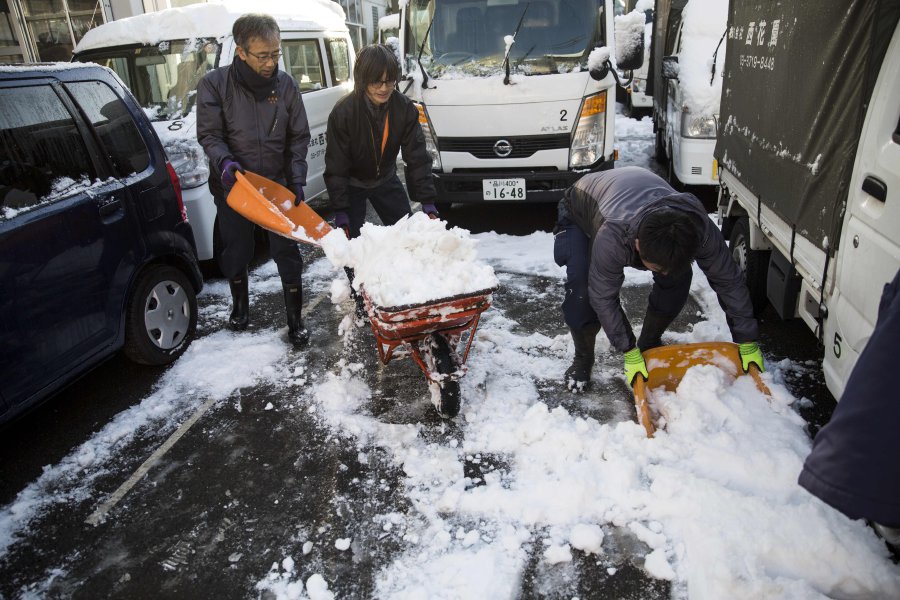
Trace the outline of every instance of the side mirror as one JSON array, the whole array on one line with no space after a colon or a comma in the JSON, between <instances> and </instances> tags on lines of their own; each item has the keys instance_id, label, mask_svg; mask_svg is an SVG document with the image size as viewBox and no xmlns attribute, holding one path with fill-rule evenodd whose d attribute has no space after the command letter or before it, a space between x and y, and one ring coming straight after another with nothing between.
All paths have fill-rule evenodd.
<instances>
[{"instance_id":1,"label":"side mirror","mask_svg":"<svg viewBox=\"0 0 900 600\"><path fill-rule=\"evenodd\" d=\"M678 56L673 55L669 56L663 57L662 62L662 76L667 79L673 79L677 80L679 77L680 64L679 66Z\"/></svg>"},{"instance_id":2,"label":"side mirror","mask_svg":"<svg viewBox=\"0 0 900 600\"><path fill-rule=\"evenodd\" d=\"M644 57L644 37L646 16L636 10L628 14L615 18L615 37L616 65L619 70L627 71L639 69L643 65Z\"/></svg>"},{"instance_id":3,"label":"side mirror","mask_svg":"<svg viewBox=\"0 0 900 600\"><path fill-rule=\"evenodd\" d=\"M606 78L610 71L610 64L607 59L601 66L589 69L589 74L592 79L596 81L600 81Z\"/></svg>"}]
</instances>

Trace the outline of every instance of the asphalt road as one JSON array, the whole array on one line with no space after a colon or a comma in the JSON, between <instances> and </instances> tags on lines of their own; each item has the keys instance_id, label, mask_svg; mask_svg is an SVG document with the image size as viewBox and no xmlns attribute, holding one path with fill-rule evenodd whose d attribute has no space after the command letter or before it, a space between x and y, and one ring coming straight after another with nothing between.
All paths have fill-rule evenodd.
<instances>
[{"instance_id":1,"label":"asphalt road","mask_svg":"<svg viewBox=\"0 0 900 600\"><path fill-rule=\"evenodd\" d=\"M405 501L397 483L403 476L374 448L362 465L356 447L344 444L314 419L265 408L284 399L284 390L261 385L239 391L227 407L202 413L195 425L143 474L137 470L169 436L144 430L93 484L99 494L52 506L0 560L0 598L37 597L70 598L243 598L254 595L253 586L269 567L303 539L316 543L315 561L340 597L370 597L377 571L401 550L401 538L370 525L378 515L403 509ZM2 432L0 444L0 505L7 505L49 465L57 464L114 417L151 393L163 370L135 366L119 355ZM430 405L414 399L423 396L424 378L410 360L384 377L368 338L361 334L343 349L337 339L315 333L336 331L340 318L326 300L305 314L315 342L295 359L308 373L334 369L335 357L349 350L371 375L371 387L378 390L370 411L388 423L422 422L425 434L440 439L454 436L454 425L442 422ZM576 579L548 590L538 548L522 577L521 598L669 598L669 582L648 578L641 568L642 545L625 531L612 530L606 543L613 551L604 562L575 557ZM826 422L834 404L822 382L816 340L800 321L781 323L773 313L762 315L762 342L768 357L809 363L809 373L787 383L796 396L806 398L800 409L813 431ZM555 206L458 206L445 216L450 223L477 232L489 231L518 235L553 229ZM565 331L558 313L558 284L539 277L525 278L526 288L547 292L523 299L521 285L502 288L494 297L495 308L525 326L553 333ZM281 293L263 293L253 300L254 323L283 318ZM95 525L86 523L104 499L137 471L140 476L106 519ZM211 335L222 327L220 296L201 302L200 338ZM589 397L573 398L571 408L603 421L609 415ZM502 467L500 458L466 463L467 476ZM353 536L352 560L328 542L339 532ZM626 305L640 305L640 299L627 297L623 298ZM686 316L672 326L677 329L689 326ZM551 382L547 397L560 395ZM683 314L694 314L697 306L689 306Z\"/></svg>"}]
</instances>

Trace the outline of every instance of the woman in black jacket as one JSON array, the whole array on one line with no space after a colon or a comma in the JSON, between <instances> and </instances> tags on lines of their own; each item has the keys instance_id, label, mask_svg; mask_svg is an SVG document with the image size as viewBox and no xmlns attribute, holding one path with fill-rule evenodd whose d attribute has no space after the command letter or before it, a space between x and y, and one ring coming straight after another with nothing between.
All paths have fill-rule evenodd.
<instances>
[{"instance_id":1,"label":"woman in black jacket","mask_svg":"<svg viewBox=\"0 0 900 600\"><path fill-rule=\"evenodd\" d=\"M384 225L392 225L410 212L410 204L396 171L396 161L400 151L406 164L406 181L410 199L421 203L423 212L437 219L436 194L431 174L432 160L426 149L424 136L418 121L419 115L416 106L395 88L400 76L400 66L393 51L388 45L372 45L359 50L354 69L354 91L336 104L329 116L324 178L335 215L335 226L347 229L351 237L357 237L365 220L367 199L371 203Z\"/></svg>"}]
</instances>

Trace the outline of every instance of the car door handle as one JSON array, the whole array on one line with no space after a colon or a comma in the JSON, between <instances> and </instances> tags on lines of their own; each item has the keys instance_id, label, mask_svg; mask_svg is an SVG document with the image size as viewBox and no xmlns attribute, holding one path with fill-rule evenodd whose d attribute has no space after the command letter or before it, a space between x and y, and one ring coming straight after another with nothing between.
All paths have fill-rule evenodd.
<instances>
[{"instance_id":1,"label":"car door handle","mask_svg":"<svg viewBox=\"0 0 900 600\"><path fill-rule=\"evenodd\" d=\"M110 197L103 200L99 205L99 214L104 217L112 215L120 209L122 205L121 199L116 197Z\"/></svg>"},{"instance_id":2,"label":"car door handle","mask_svg":"<svg viewBox=\"0 0 900 600\"><path fill-rule=\"evenodd\" d=\"M864 180L862 187L863 192L865 192L883 203L886 201L887 193L887 187L885 183L879 179L873 176L867 176Z\"/></svg>"}]
</instances>

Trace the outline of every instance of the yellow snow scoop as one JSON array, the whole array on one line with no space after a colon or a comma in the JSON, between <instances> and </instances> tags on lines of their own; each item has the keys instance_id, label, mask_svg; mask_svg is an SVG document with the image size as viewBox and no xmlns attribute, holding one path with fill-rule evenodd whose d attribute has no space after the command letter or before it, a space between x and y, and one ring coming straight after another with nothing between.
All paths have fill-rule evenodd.
<instances>
[{"instance_id":1,"label":"yellow snow scoop","mask_svg":"<svg viewBox=\"0 0 900 600\"><path fill-rule=\"evenodd\" d=\"M767 396L771 396L770 391L763 381L759 371L752 363L748 373L743 371L738 345L730 342L702 342L689 344L663 346L644 351L643 355L648 369L649 379L645 382L642 376L635 377L633 388L636 409L638 420L645 429L648 437L653 437L657 428L652 418L647 399L648 390L655 388L662 387L668 391L674 391L689 368L699 365L708 364L719 367L736 376L748 375L754 378L757 388Z\"/></svg>"},{"instance_id":2,"label":"yellow snow scoop","mask_svg":"<svg viewBox=\"0 0 900 600\"><path fill-rule=\"evenodd\" d=\"M227 198L228 206L252 222L268 230L295 241L309 243L314 245L332 229L328 223L303 201L294 206L295 194L285 187L260 175L247 171L236 173L236 182Z\"/></svg>"}]
</instances>

